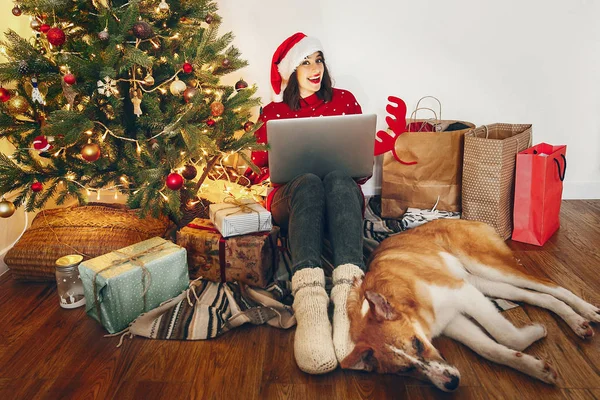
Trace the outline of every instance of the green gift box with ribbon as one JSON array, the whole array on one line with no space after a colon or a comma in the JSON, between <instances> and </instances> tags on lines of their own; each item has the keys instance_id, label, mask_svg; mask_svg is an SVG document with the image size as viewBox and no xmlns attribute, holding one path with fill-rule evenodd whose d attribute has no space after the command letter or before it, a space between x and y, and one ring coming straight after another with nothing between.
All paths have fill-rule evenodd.
<instances>
[{"instance_id":1,"label":"green gift box with ribbon","mask_svg":"<svg viewBox=\"0 0 600 400\"><path fill-rule=\"evenodd\" d=\"M109 333L115 333L124 329L141 314L158 307L162 302L177 296L188 287L189 281L186 249L159 237L155 237L83 262L79 266L80 275L83 282L87 314L101 323Z\"/></svg>"}]
</instances>

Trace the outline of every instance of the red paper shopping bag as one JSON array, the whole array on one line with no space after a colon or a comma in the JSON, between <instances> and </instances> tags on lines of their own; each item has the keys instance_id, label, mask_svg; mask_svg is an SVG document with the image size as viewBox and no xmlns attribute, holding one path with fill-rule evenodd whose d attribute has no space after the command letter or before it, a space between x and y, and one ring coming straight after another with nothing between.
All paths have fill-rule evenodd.
<instances>
[{"instance_id":1,"label":"red paper shopping bag","mask_svg":"<svg viewBox=\"0 0 600 400\"><path fill-rule=\"evenodd\" d=\"M559 227L559 218L563 186L566 169L566 145L553 146L545 143L541 143L517 154L515 188L513 240L541 246L550 238Z\"/></svg>"}]
</instances>

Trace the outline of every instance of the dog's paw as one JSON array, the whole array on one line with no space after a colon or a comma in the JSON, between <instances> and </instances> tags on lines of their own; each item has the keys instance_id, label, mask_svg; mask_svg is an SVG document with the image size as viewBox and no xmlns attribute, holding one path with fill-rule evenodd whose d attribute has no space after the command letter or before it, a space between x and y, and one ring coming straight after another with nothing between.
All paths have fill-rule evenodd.
<instances>
[{"instance_id":1,"label":"dog's paw","mask_svg":"<svg viewBox=\"0 0 600 400\"><path fill-rule=\"evenodd\" d=\"M597 307L593 306L589 303L586 308L582 310L581 315L588 320L595 323L600 323L600 309Z\"/></svg>"},{"instance_id":2,"label":"dog's paw","mask_svg":"<svg viewBox=\"0 0 600 400\"><path fill-rule=\"evenodd\" d=\"M519 350L521 351L525 349L535 342L547 336L547 331L544 325L538 324L533 324L519 329L520 331L520 338L519 343L515 344L515 350Z\"/></svg>"},{"instance_id":3,"label":"dog's paw","mask_svg":"<svg viewBox=\"0 0 600 400\"><path fill-rule=\"evenodd\" d=\"M557 381L558 375L556 371L551 365L550 363L546 361L547 362L542 361L543 365L543 367L539 378L544 382L550 384L555 385Z\"/></svg>"},{"instance_id":4,"label":"dog's paw","mask_svg":"<svg viewBox=\"0 0 600 400\"><path fill-rule=\"evenodd\" d=\"M588 339L594 336L594 332L588 321L579 315L578 314L574 314L565 320L574 332L578 336L583 339Z\"/></svg>"},{"instance_id":5,"label":"dog's paw","mask_svg":"<svg viewBox=\"0 0 600 400\"><path fill-rule=\"evenodd\" d=\"M515 356L520 360L516 364L516 368L521 371L546 383L551 384L556 384L558 375L556 371L549 362L546 361L521 352L515 352Z\"/></svg>"},{"instance_id":6,"label":"dog's paw","mask_svg":"<svg viewBox=\"0 0 600 400\"><path fill-rule=\"evenodd\" d=\"M583 339L591 339L594 335L594 331L587 321L582 321L574 330L577 335Z\"/></svg>"}]
</instances>

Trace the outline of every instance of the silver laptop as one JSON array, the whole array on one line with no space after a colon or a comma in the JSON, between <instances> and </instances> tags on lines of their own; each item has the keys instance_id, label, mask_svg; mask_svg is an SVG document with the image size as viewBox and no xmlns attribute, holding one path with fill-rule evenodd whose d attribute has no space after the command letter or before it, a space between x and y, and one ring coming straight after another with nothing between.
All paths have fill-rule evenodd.
<instances>
[{"instance_id":1,"label":"silver laptop","mask_svg":"<svg viewBox=\"0 0 600 400\"><path fill-rule=\"evenodd\" d=\"M270 148L268 155L271 182L278 184L284 184L304 173L312 173L322 178L330 172L336 170L340 170L355 178L366 177L372 174L374 159L374 147L376 128L376 114L358 114L350 115L273 120L267 121L267 138Z\"/></svg>"}]
</instances>

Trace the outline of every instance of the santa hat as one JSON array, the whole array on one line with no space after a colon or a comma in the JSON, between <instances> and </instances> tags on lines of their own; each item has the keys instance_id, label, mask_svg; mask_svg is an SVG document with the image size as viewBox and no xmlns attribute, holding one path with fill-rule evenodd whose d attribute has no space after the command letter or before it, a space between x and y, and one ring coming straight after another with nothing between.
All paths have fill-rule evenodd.
<instances>
[{"instance_id":1,"label":"santa hat","mask_svg":"<svg viewBox=\"0 0 600 400\"><path fill-rule=\"evenodd\" d=\"M306 36L304 33L298 32L286 39L277 49L273 55L271 69L271 82L273 93L273 102L283 102L283 94L290 76L306 57L318 51L323 51L320 41L315 38Z\"/></svg>"}]
</instances>

